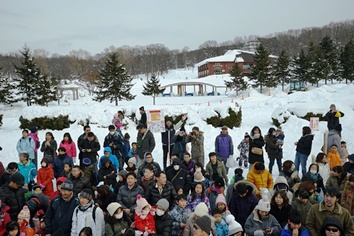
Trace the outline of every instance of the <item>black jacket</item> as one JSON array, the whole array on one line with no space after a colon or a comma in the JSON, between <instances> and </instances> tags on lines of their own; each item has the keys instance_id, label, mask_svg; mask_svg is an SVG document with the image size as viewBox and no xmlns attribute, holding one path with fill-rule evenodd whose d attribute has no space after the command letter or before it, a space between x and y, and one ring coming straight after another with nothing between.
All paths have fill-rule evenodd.
<instances>
[{"instance_id":1,"label":"black jacket","mask_svg":"<svg viewBox=\"0 0 354 236\"><path fill-rule=\"evenodd\" d=\"M63 200L61 194L53 199L52 200L48 209L46 213L45 224L45 230L46 234L52 234L56 232L57 230L62 229L64 233L64 235L68 235L69 236L71 234L72 220L72 215L73 217L74 210L79 204L79 199L74 196L72 197L70 201L67 202Z\"/></svg>"},{"instance_id":2,"label":"black jacket","mask_svg":"<svg viewBox=\"0 0 354 236\"><path fill-rule=\"evenodd\" d=\"M80 145L79 146L80 153L82 156L82 158L89 158L91 161L91 163L97 163L97 160L98 152L100 149L100 145L96 137L95 138L93 141L89 141L87 138L81 141ZM83 149L91 149L91 152L82 152Z\"/></svg>"},{"instance_id":3,"label":"black jacket","mask_svg":"<svg viewBox=\"0 0 354 236\"><path fill-rule=\"evenodd\" d=\"M89 179L84 176L83 172L81 172L78 178L76 178L73 176L71 174L69 180L71 180L74 186L74 195L77 196L83 189L87 188L91 189L91 187L92 187Z\"/></svg>"},{"instance_id":4,"label":"black jacket","mask_svg":"<svg viewBox=\"0 0 354 236\"><path fill-rule=\"evenodd\" d=\"M192 184L191 178L188 171L183 168L184 166L179 158L175 158L177 159L174 159L173 163L178 163L180 167L179 170L176 171L173 167L169 170L166 172L167 180L170 181L175 188L175 189L180 186L184 187L183 188L183 191L185 195L188 195Z\"/></svg>"},{"instance_id":5,"label":"black jacket","mask_svg":"<svg viewBox=\"0 0 354 236\"><path fill-rule=\"evenodd\" d=\"M335 116L337 112L338 111L333 112L329 111L326 114L327 120L327 124L328 130L334 129L339 123L339 117L336 117ZM341 116L340 117L343 117L344 115L345 114L339 111L339 112Z\"/></svg>"},{"instance_id":6,"label":"black jacket","mask_svg":"<svg viewBox=\"0 0 354 236\"><path fill-rule=\"evenodd\" d=\"M25 194L27 190L20 187L17 190L12 188L7 184L0 187L0 200L8 206L11 208L8 212L12 220L18 221L17 220L17 218L19 213L22 209L26 202L25 198Z\"/></svg>"},{"instance_id":7,"label":"black jacket","mask_svg":"<svg viewBox=\"0 0 354 236\"><path fill-rule=\"evenodd\" d=\"M265 143L263 138L261 135L259 138L255 139L250 138L249 145L249 162L250 164L254 164L256 162L260 162L264 163L263 152L262 155L258 155L251 152L253 151L251 151L253 147L261 148L263 147Z\"/></svg>"},{"instance_id":8,"label":"black jacket","mask_svg":"<svg viewBox=\"0 0 354 236\"><path fill-rule=\"evenodd\" d=\"M115 131L115 132L113 135L109 134L105 137L103 147L111 147L113 156L114 155L115 155L119 158L120 157L122 157L122 152L124 144L124 139L121 133L121 131ZM117 146L114 149L113 145ZM111 146L110 145L112 143L114 144Z\"/></svg>"},{"instance_id":9,"label":"black jacket","mask_svg":"<svg viewBox=\"0 0 354 236\"><path fill-rule=\"evenodd\" d=\"M0 180L0 187L4 185L9 183L10 182L10 178L11 174L9 173L7 169L5 169L5 173L4 171L3 175L1 175Z\"/></svg>"},{"instance_id":10,"label":"black jacket","mask_svg":"<svg viewBox=\"0 0 354 236\"><path fill-rule=\"evenodd\" d=\"M348 161L349 162L344 163L343 167L346 172L352 174L354 174L354 164L352 164Z\"/></svg>"},{"instance_id":11,"label":"black jacket","mask_svg":"<svg viewBox=\"0 0 354 236\"><path fill-rule=\"evenodd\" d=\"M299 140L297 144L296 151L300 153L304 154L308 156L311 152L312 146L313 137L315 137L311 134L303 136L302 136Z\"/></svg>"},{"instance_id":12,"label":"black jacket","mask_svg":"<svg viewBox=\"0 0 354 236\"><path fill-rule=\"evenodd\" d=\"M319 173L318 176L317 181L316 181L312 178L311 177L310 172L308 172L302 177L301 181L303 182L307 181L311 181L317 184L316 188L316 192L318 192L319 193L322 188L323 192L325 192L325 187L323 181L323 179Z\"/></svg>"},{"instance_id":13,"label":"black jacket","mask_svg":"<svg viewBox=\"0 0 354 236\"><path fill-rule=\"evenodd\" d=\"M111 163L108 169L105 165L109 159L110 158L103 158L101 159L102 167L99 169L98 174L98 180L99 182L104 181L105 184L115 186L117 182L116 179L117 175L117 171L116 170L112 165ZM103 177L106 176L106 179Z\"/></svg>"},{"instance_id":14,"label":"black jacket","mask_svg":"<svg viewBox=\"0 0 354 236\"><path fill-rule=\"evenodd\" d=\"M50 203L49 197L45 195L42 193L38 194L34 194L29 197L26 203L30 211L31 215L32 218L37 212L37 211L42 209L45 213L46 212L49 206L49 201Z\"/></svg>"},{"instance_id":15,"label":"black jacket","mask_svg":"<svg viewBox=\"0 0 354 236\"><path fill-rule=\"evenodd\" d=\"M172 220L170 215L166 212L163 216L159 216L155 215L156 235L155 233L154 236L170 236L172 233Z\"/></svg>"},{"instance_id":16,"label":"black jacket","mask_svg":"<svg viewBox=\"0 0 354 236\"><path fill-rule=\"evenodd\" d=\"M170 182L167 181L166 185L164 186L162 191L160 195L158 188L156 186L156 181L155 181L151 183L145 195L145 199L153 206L156 206L156 204L160 199L165 198L170 204L169 210L173 209L174 205L175 204L171 204L175 201L176 192L173 186Z\"/></svg>"},{"instance_id":17,"label":"black jacket","mask_svg":"<svg viewBox=\"0 0 354 236\"><path fill-rule=\"evenodd\" d=\"M283 229L288 222L288 215L289 213L292 209L291 205L289 205L286 207L282 207L281 209L276 205L271 205L271 209L269 213L270 214L274 216L277 220Z\"/></svg>"}]
</instances>

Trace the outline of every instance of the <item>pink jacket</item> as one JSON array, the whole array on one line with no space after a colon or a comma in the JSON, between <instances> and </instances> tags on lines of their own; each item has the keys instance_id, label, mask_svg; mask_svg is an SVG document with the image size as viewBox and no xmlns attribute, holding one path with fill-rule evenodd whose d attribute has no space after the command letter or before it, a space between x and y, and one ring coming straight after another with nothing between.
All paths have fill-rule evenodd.
<instances>
[{"instance_id":1,"label":"pink jacket","mask_svg":"<svg viewBox=\"0 0 354 236\"><path fill-rule=\"evenodd\" d=\"M37 151L40 145L38 145L39 143L39 138L37 134L35 133L30 133L29 135L33 140L35 145L34 152L38 152Z\"/></svg>"},{"instance_id":2,"label":"pink jacket","mask_svg":"<svg viewBox=\"0 0 354 236\"><path fill-rule=\"evenodd\" d=\"M66 150L67 155L72 158L75 158L77 154L76 145L74 141L70 142L72 143L70 145L68 141L64 141L64 145L61 141L59 147L64 147Z\"/></svg>"}]
</instances>

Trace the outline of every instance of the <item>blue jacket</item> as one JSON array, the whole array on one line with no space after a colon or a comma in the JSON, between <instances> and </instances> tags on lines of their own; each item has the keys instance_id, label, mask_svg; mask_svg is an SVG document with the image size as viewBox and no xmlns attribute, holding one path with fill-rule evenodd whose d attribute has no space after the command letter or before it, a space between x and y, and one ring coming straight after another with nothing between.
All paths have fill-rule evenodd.
<instances>
[{"instance_id":1,"label":"blue jacket","mask_svg":"<svg viewBox=\"0 0 354 236\"><path fill-rule=\"evenodd\" d=\"M29 136L25 139L22 136L18 141L16 147L18 154L19 155L24 152L27 152L29 154L29 158L32 159L34 159L34 154L35 144L33 139Z\"/></svg>"},{"instance_id":2,"label":"blue jacket","mask_svg":"<svg viewBox=\"0 0 354 236\"><path fill-rule=\"evenodd\" d=\"M24 176L24 184L29 184L30 181L34 180L37 174L37 170L34 164L29 160L28 160L26 164L22 164L20 161L18 164L19 173Z\"/></svg>"},{"instance_id":3,"label":"blue jacket","mask_svg":"<svg viewBox=\"0 0 354 236\"><path fill-rule=\"evenodd\" d=\"M217 234L215 235L220 236L228 236L230 232L229 231L228 226L225 220L224 221L223 217L220 223L215 223L215 226Z\"/></svg>"},{"instance_id":4,"label":"blue jacket","mask_svg":"<svg viewBox=\"0 0 354 236\"><path fill-rule=\"evenodd\" d=\"M180 223L182 223L186 224L190 214L191 214L190 208L186 207L183 209L176 205L170 213L172 220L172 235L174 236L181 235L184 229L185 228L181 228Z\"/></svg>"},{"instance_id":5,"label":"blue jacket","mask_svg":"<svg viewBox=\"0 0 354 236\"><path fill-rule=\"evenodd\" d=\"M215 152L216 152L218 156L225 157L229 157L229 155L233 155L234 153L233 142L231 136L227 134L222 134L222 133L216 137L215 144Z\"/></svg>"},{"instance_id":6,"label":"blue jacket","mask_svg":"<svg viewBox=\"0 0 354 236\"><path fill-rule=\"evenodd\" d=\"M128 158L129 157L128 153L129 155L130 147L130 142L125 140L123 140L124 146L123 144L122 155L124 158Z\"/></svg>"},{"instance_id":7,"label":"blue jacket","mask_svg":"<svg viewBox=\"0 0 354 236\"><path fill-rule=\"evenodd\" d=\"M119 163L117 157L118 156L112 155L112 149L108 146L104 148L104 152L110 152L110 155L108 157L112 164L115 168L115 169L119 169ZM103 167L102 166L101 160L106 157L105 155L103 156L101 156L99 162L99 168Z\"/></svg>"},{"instance_id":8,"label":"blue jacket","mask_svg":"<svg viewBox=\"0 0 354 236\"><path fill-rule=\"evenodd\" d=\"M66 154L62 155L58 155L56 159L55 157L53 164L54 176L56 178L60 177L60 175L64 170L64 166L65 164L69 164L72 168L73 167L73 163L72 158L71 158Z\"/></svg>"},{"instance_id":9,"label":"blue jacket","mask_svg":"<svg viewBox=\"0 0 354 236\"><path fill-rule=\"evenodd\" d=\"M282 230L280 236L292 236L292 234L290 230L289 229L289 228L287 223L284 228ZM309 232L308 232L307 228L302 225L299 231L299 236L310 236Z\"/></svg>"}]
</instances>

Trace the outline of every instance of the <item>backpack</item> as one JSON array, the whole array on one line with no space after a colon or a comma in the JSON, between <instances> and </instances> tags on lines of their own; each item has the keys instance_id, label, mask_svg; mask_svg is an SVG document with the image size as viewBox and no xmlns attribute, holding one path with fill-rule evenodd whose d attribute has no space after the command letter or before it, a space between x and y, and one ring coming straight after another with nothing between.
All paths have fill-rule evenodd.
<instances>
[{"instance_id":1,"label":"backpack","mask_svg":"<svg viewBox=\"0 0 354 236\"><path fill-rule=\"evenodd\" d=\"M96 209L99 207L96 205L94 205L92 213L92 217L95 224L96 223L95 221L96 213ZM78 209L77 207L76 212L76 216L78 213L79 207Z\"/></svg>"}]
</instances>

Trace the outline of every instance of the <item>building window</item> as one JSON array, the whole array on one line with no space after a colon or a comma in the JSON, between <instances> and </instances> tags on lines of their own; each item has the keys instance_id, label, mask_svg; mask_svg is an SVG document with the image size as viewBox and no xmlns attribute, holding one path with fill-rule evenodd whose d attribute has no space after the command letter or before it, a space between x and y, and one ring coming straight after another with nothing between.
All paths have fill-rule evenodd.
<instances>
[{"instance_id":1,"label":"building window","mask_svg":"<svg viewBox=\"0 0 354 236\"><path fill-rule=\"evenodd\" d=\"M222 74L222 68L219 66L215 66L214 69L214 74Z\"/></svg>"},{"instance_id":2,"label":"building window","mask_svg":"<svg viewBox=\"0 0 354 236\"><path fill-rule=\"evenodd\" d=\"M252 68L251 67L249 64L248 64L243 64L243 69L247 70Z\"/></svg>"}]
</instances>

